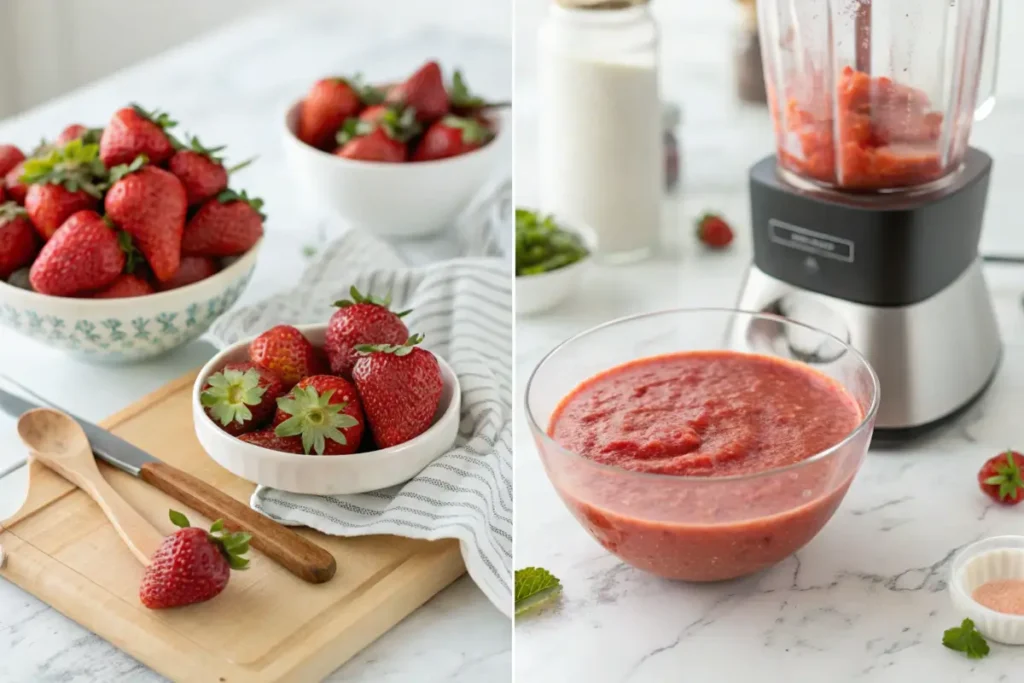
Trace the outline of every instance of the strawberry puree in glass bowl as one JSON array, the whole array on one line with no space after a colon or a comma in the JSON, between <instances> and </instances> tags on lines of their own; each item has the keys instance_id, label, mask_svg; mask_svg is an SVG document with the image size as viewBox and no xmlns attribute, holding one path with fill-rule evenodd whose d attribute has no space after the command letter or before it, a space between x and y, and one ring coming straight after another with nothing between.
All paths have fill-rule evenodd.
<instances>
[{"instance_id":1,"label":"strawberry puree in glass bowl","mask_svg":"<svg viewBox=\"0 0 1024 683\"><path fill-rule=\"evenodd\" d=\"M717 309L691 309L648 314L615 321L575 336L551 352L534 371L526 389L527 413L548 476L573 515L599 543L631 565L662 577L692 581L716 581L747 575L777 563L811 541L839 506L868 448L878 401L878 381L872 369L856 351L831 335L776 316Z\"/></svg>"}]
</instances>

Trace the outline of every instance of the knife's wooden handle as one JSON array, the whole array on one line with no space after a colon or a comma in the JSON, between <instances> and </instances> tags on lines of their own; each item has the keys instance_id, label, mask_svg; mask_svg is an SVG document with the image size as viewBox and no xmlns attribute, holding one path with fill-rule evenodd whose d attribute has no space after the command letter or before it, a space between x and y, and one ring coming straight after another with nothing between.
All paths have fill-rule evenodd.
<instances>
[{"instance_id":1,"label":"knife's wooden handle","mask_svg":"<svg viewBox=\"0 0 1024 683\"><path fill-rule=\"evenodd\" d=\"M246 530L253 536L250 544L300 578L311 583L323 583L330 580L336 572L336 561L330 553L284 526L262 515L240 502L191 475L163 462L143 464L140 475L143 480L172 497L211 519L223 519L226 527L232 530Z\"/></svg>"}]
</instances>

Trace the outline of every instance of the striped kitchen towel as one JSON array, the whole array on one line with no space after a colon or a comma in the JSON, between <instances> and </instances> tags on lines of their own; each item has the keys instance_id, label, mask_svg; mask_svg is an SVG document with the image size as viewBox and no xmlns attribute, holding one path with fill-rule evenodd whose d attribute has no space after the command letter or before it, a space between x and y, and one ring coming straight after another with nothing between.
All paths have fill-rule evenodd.
<instances>
[{"instance_id":1,"label":"striped kitchen towel","mask_svg":"<svg viewBox=\"0 0 1024 683\"><path fill-rule=\"evenodd\" d=\"M327 246L308 268L296 288L249 307L234 310L223 316L211 331L212 342L222 346L259 333L276 324L325 322L333 312L332 301L346 297L350 286L380 297L391 292L396 309L413 309L405 319L410 330L425 334L424 346L448 361L459 377L463 399L459 435L454 447L406 484L365 494L326 497L299 495L259 486L250 501L253 508L285 524L304 525L328 534L349 536L388 534L432 540L457 537L469 574L494 604L508 616L512 615L512 327L512 274L506 261L500 258L466 257L409 269L388 245L362 232L351 231Z\"/></svg>"}]
</instances>

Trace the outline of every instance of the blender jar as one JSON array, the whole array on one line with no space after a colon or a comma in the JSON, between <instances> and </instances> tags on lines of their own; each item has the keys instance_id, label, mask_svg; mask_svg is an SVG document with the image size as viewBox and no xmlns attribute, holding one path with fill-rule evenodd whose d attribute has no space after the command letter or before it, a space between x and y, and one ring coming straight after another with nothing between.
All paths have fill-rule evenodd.
<instances>
[{"instance_id":1,"label":"blender jar","mask_svg":"<svg viewBox=\"0 0 1024 683\"><path fill-rule=\"evenodd\" d=\"M840 190L887 191L917 188L941 181L960 168L973 121L983 119L992 108L998 49L1000 0L903 0L899 2L863 0L758 0L758 20L768 98L776 134L778 167L787 180L804 180Z\"/></svg>"}]
</instances>

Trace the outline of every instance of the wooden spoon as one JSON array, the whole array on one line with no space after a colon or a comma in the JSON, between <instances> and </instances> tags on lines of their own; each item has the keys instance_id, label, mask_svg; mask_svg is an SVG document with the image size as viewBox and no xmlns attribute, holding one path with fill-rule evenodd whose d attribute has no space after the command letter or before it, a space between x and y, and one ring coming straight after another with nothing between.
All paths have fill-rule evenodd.
<instances>
[{"instance_id":1,"label":"wooden spoon","mask_svg":"<svg viewBox=\"0 0 1024 683\"><path fill-rule=\"evenodd\" d=\"M97 466L87 436L77 422L67 414L47 408L38 408L23 414L17 424L19 436L37 460L62 476L88 494L101 508L136 558L145 566L149 565L151 558L164 540L164 536L123 499L103 478Z\"/></svg>"}]
</instances>

